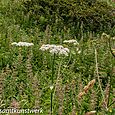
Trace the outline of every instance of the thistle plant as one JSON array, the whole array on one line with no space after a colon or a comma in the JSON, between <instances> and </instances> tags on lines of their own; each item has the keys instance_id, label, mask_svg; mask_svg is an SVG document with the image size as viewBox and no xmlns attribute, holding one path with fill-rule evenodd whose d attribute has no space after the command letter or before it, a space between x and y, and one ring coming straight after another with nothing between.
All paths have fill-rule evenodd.
<instances>
[{"instance_id":1,"label":"thistle plant","mask_svg":"<svg viewBox=\"0 0 115 115\"><path fill-rule=\"evenodd\" d=\"M54 69L55 65L55 61L56 55L63 56L68 56L69 50L68 48L65 48L61 45L57 45L51 44L53 45L47 44L45 45L43 44L40 49L42 51L47 51L51 54L52 60L52 69L51 82L50 91L51 89L50 97L51 95L50 100L50 106L51 108L50 109L51 115L53 114L53 101L54 87L54 82L55 68Z\"/></svg>"}]
</instances>

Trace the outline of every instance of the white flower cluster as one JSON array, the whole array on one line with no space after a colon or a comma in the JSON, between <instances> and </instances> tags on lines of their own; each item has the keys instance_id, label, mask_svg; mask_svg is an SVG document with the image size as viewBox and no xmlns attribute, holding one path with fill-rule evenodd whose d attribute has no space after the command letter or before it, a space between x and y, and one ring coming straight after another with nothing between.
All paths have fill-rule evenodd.
<instances>
[{"instance_id":1,"label":"white flower cluster","mask_svg":"<svg viewBox=\"0 0 115 115\"><path fill-rule=\"evenodd\" d=\"M43 44L40 49L40 50L44 51L48 51L47 50L52 54L56 54L68 56L69 50L68 48L65 48L61 45L57 45L51 44L53 45L47 44L45 45Z\"/></svg>"},{"instance_id":2,"label":"white flower cluster","mask_svg":"<svg viewBox=\"0 0 115 115\"><path fill-rule=\"evenodd\" d=\"M72 44L73 43L75 45L79 45L79 44L76 40L72 39L70 40L64 40L63 43L67 43Z\"/></svg>"},{"instance_id":3,"label":"white flower cluster","mask_svg":"<svg viewBox=\"0 0 115 115\"><path fill-rule=\"evenodd\" d=\"M16 43L18 42L13 42L12 45L19 46L26 46L27 47L35 45L32 43L24 42L20 42Z\"/></svg>"}]
</instances>

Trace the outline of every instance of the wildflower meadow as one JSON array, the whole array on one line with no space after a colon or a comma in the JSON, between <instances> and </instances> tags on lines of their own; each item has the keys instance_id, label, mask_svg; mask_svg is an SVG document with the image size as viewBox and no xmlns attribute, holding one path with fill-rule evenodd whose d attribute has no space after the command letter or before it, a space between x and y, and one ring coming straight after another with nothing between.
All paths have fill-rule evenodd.
<instances>
[{"instance_id":1,"label":"wildflower meadow","mask_svg":"<svg viewBox=\"0 0 115 115\"><path fill-rule=\"evenodd\" d=\"M0 115L115 115L115 24L115 19L114 15L115 1L109 0L95 0L92 2L85 0L58 0L60 1L54 0L0 0ZM100 9L95 7L95 4L101 7ZM109 9L112 9L112 13L110 13ZM90 14L92 12L97 14ZM86 9L88 9L86 13ZM108 10L105 12L104 10Z\"/></svg>"}]
</instances>

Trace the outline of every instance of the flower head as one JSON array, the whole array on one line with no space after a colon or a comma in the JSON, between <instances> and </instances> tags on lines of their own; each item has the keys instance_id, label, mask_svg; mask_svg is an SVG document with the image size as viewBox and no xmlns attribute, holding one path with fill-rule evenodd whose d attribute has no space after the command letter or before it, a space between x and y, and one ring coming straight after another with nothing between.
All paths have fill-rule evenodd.
<instances>
[{"instance_id":1,"label":"flower head","mask_svg":"<svg viewBox=\"0 0 115 115\"><path fill-rule=\"evenodd\" d=\"M52 54L58 54L58 51L55 47L53 50L52 48L49 52Z\"/></svg>"},{"instance_id":2,"label":"flower head","mask_svg":"<svg viewBox=\"0 0 115 115\"><path fill-rule=\"evenodd\" d=\"M40 50L44 51L49 50L50 46L49 44L45 45L43 44L40 49Z\"/></svg>"},{"instance_id":3,"label":"flower head","mask_svg":"<svg viewBox=\"0 0 115 115\"><path fill-rule=\"evenodd\" d=\"M67 43L76 45L80 45L79 44L76 40L72 39L70 40L64 40L63 43Z\"/></svg>"},{"instance_id":4,"label":"flower head","mask_svg":"<svg viewBox=\"0 0 115 115\"><path fill-rule=\"evenodd\" d=\"M68 52L64 49L63 49L59 51L59 55L63 55L68 56Z\"/></svg>"},{"instance_id":5,"label":"flower head","mask_svg":"<svg viewBox=\"0 0 115 115\"><path fill-rule=\"evenodd\" d=\"M69 49L68 48L64 48L65 51L69 53Z\"/></svg>"},{"instance_id":6,"label":"flower head","mask_svg":"<svg viewBox=\"0 0 115 115\"><path fill-rule=\"evenodd\" d=\"M24 42L20 42L16 43L18 42L13 42L12 45L19 46L26 46L27 47L35 45L32 43Z\"/></svg>"},{"instance_id":7,"label":"flower head","mask_svg":"<svg viewBox=\"0 0 115 115\"><path fill-rule=\"evenodd\" d=\"M15 42L13 42L12 45L17 45L17 43Z\"/></svg>"},{"instance_id":8,"label":"flower head","mask_svg":"<svg viewBox=\"0 0 115 115\"><path fill-rule=\"evenodd\" d=\"M42 45L40 49L40 50L44 51L48 51L52 54L56 54L68 56L69 50L68 48L65 48L61 45L57 45L51 44L53 45L47 44L46 45Z\"/></svg>"}]
</instances>

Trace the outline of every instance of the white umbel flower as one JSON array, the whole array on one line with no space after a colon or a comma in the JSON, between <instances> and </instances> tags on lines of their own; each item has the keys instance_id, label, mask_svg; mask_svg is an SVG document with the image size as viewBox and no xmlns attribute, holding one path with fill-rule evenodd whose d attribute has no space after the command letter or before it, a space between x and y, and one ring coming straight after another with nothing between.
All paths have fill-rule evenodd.
<instances>
[{"instance_id":1,"label":"white umbel flower","mask_svg":"<svg viewBox=\"0 0 115 115\"><path fill-rule=\"evenodd\" d=\"M61 45L60 45L55 46L59 49L63 49L64 47Z\"/></svg>"},{"instance_id":2,"label":"white umbel flower","mask_svg":"<svg viewBox=\"0 0 115 115\"><path fill-rule=\"evenodd\" d=\"M32 43L24 42L20 42L16 43L18 42L13 42L12 45L19 46L26 46L27 47L35 45Z\"/></svg>"},{"instance_id":3,"label":"white umbel flower","mask_svg":"<svg viewBox=\"0 0 115 115\"><path fill-rule=\"evenodd\" d=\"M58 50L55 48L48 51L52 54L58 54Z\"/></svg>"},{"instance_id":4,"label":"white umbel flower","mask_svg":"<svg viewBox=\"0 0 115 115\"><path fill-rule=\"evenodd\" d=\"M65 51L69 53L69 49L68 48L64 48Z\"/></svg>"},{"instance_id":5,"label":"white umbel flower","mask_svg":"<svg viewBox=\"0 0 115 115\"><path fill-rule=\"evenodd\" d=\"M49 50L50 46L49 44L45 45L43 44L40 49L40 50L44 51Z\"/></svg>"},{"instance_id":6,"label":"white umbel flower","mask_svg":"<svg viewBox=\"0 0 115 115\"><path fill-rule=\"evenodd\" d=\"M67 43L76 45L80 45L79 44L76 40L72 39L70 40L64 40L63 43Z\"/></svg>"},{"instance_id":7,"label":"white umbel flower","mask_svg":"<svg viewBox=\"0 0 115 115\"><path fill-rule=\"evenodd\" d=\"M68 52L64 49L63 49L59 51L59 55L63 55L68 56Z\"/></svg>"},{"instance_id":8,"label":"white umbel flower","mask_svg":"<svg viewBox=\"0 0 115 115\"><path fill-rule=\"evenodd\" d=\"M18 43L14 42L10 45L18 45L16 44Z\"/></svg>"},{"instance_id":9,"label":"white umbel flower","mask_svg":"<svg viewBox=\"0 0 115 115\"><path fill-rule=\"evenodd\" d=\"M40 49L40 50L44 51L48 51L52 54L56 54L68 56L69 50L68 48L65 48L61 45L57 45L51 44L53 45L45 44L47 45L42 45Z\"/></svg>"}]
</instances>

